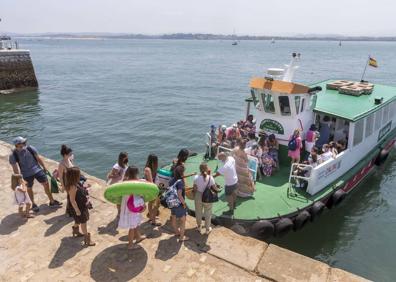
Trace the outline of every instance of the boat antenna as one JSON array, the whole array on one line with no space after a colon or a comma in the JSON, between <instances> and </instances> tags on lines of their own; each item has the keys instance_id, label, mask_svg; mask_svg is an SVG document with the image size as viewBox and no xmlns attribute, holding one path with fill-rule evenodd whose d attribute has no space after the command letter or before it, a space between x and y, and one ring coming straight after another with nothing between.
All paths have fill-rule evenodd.
<instances>
[{"instance_id":1,"label":"boat antenna","mask_svg":"<svg viewBox=\"0 0 396 282\"><path fill-rule=\"evenodd\" d=\"M371 56L369 55L365 65L363 73L361 77L361 82L364 82L364 78L367 68L368 65L370 60Z\"/></svg>"}]
</instances>

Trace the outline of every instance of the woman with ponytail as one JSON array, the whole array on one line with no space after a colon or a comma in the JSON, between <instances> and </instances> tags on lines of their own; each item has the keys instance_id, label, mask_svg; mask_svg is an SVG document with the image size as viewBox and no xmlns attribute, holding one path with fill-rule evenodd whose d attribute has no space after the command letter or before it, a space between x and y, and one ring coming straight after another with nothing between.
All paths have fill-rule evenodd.
<instances>
[{"instance_id":1,"label":"woman with ponytail","mask_svg":"<svg viewBox=\"0 0 396 282\"><path fill-rule=\"evenodd\" d=\"M197 225L197 229L201 234L202 225L201 227L202 219L202 213L205 218L205 224L206 234L210 233L212 229L210 225L211 225L212 208L213 203L206 203L202 202L202 195L206 189L212 189L218 191L213 177L211 174L207 164L205 163L201 163L199 168L200 170L200 174L195 176L193 184L194 197L195 203L195 214Z\"/></svg>"}]
</instances>

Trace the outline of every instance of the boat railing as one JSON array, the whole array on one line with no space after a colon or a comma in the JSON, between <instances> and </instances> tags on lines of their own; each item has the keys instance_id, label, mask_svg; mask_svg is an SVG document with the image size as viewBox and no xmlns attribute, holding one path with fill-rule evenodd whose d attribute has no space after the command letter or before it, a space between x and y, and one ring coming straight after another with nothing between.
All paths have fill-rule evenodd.
<instances>
[{"instance_id":1,"label":"boat railing","mask_svg":"<svg viewBox=\"0 0 396 282\"><path fill-rule=\"evenodd\" d=\"M290 190L293 188L302 188L306 191L308 189L310 185L312 172L314 168L313 167L312 165L297 163L292 163L289 178L288 196L290 194ZM292 193L292 195L296 195L296 193ZM304 172L304 175L299 174ZM303 187L300 186L303 185Z\"/></svg>"},{"instance_id":2,"label":"boat railing","mask_svg":"<svg viewBox=\"0 0 396 282\"><path fill-rule=\"evenodd\" d=\"M348 150L346 150L337 155L335 158L332 158L320 164L314 168L310 176L311 180L310 182L311 186L307 189L307 193L313 195L319 192L327 186L333 182L345 172L342 164L347 160L348 156Z\"/></svg>"}]
</instances>

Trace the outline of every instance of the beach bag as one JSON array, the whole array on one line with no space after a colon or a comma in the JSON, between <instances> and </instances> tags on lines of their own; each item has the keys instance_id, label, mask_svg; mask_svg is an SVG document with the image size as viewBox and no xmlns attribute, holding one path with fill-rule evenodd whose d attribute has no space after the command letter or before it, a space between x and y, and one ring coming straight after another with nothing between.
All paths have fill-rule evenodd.
<instances>
[{"instance_id":1,"label":"beach bag","mask_svg":"<svg viewBox=\"0 0 396 282\"><path fill-rule=\"evenodd\" d=\"M288 150L293 151L297 150L297 139L294 137L289 141L288 146Z\"/></svg>"},{"instance_id":2,"label":"beach bag","mask_svg":"<svg viewBox=\"0 0 396 282\"><path fill-rule=\"evenodd\" d=\"M163 197L166 203L166 206L171 209L171 208L175 208L180 206L181 204L181 202L178 196L176 186L182 180L178 179L172 186L171 185L168 189L163 195Z\"/></svg>"},{"instance_id":3,"label":"beach bag","mask_svg":"<svg viewBox=\"0 0 396 282\"><path fill-rule=\"evenodd\" d=\"M202 194L202 202L205 203L213 203L218 201L219 200L218 197L217 192L213 191L212 187L210 185L210 177L207 185L203 193Z\"/></svg>"},{"instance_id":4,"label":"beach bag","mask_svg":"<svg viewBox=\"0 0 396 282\"><path fill-rule=\"evenodd\" d=\"M46 172L48 179L49 177L50 187L51 193L59 193L59 185L55 177L53 177L48 171Z\"/></svg>"},{"instance_id":5,"label":"beach bag","mask_svg":"<svg viewBox=\"0 0 396 282\"><path fill-rule=\"evenodd\" d=\"M134 201L135 199L133 195L129 196L129 197L127 201L127 206L130 211L134 213L142 213L144 210L144 205L136 206L135 205Z\"/></svg>"}]
</instances>

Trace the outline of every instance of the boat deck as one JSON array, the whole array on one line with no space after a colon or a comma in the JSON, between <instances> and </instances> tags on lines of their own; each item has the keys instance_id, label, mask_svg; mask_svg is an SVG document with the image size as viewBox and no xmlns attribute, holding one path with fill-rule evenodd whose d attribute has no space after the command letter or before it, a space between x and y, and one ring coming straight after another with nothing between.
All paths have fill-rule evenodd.
<instances>
[{"instance_id":1,"label":"boat deck","mask_svg":"<svg viewBox=\"0 0 396 282\"><path fill-rule=\"evenodd\" d=\"M239 220L255 221L259 219L271 219L276 217L290 214L311 205L315 200L319 199L331 191L327 190L312 196L305 192L299 189L290 189L288 194L288 183L290 167L285 165L275 172L272 176L259 179L256 183L256 191L252 197L248 198L238 198L233 218ZM223 189L219 195L219 201L213 204L212 214L222 217L224 212L228 211L228 208ZM200 164L203 160L203 154L188 158L186 164L186 170L185 174L198 173ZM218 160L211 160L207 162L213 173L219 165ZM221 175L215 179L217 184L224 188L224 180ZM186 199L189 210L195 210L194 201ZM188 187L192 187L193 176L187 178L187 183Z\"/></svg>"}]
</instances>

